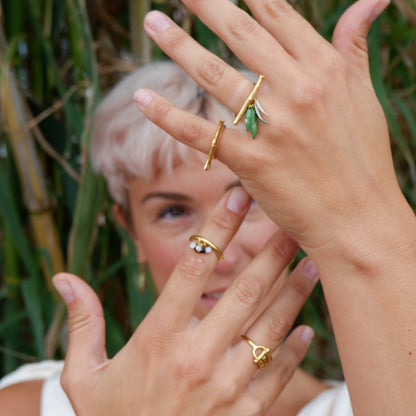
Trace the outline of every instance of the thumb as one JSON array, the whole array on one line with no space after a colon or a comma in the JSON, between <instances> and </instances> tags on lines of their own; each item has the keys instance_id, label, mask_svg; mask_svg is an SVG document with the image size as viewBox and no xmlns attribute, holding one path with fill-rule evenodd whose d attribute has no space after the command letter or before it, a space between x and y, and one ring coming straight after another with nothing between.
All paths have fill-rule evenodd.
<instances>
[{"instance_id":1,"label":"thumb","mask_svg":"<svg viewBox=\"0 0 416 416\"><path fill-rule=\"evenodd\" d=\"M63 273L55 275L52 281L55 287L65 302L68 313L68 319L69 341L65 365L65 370L72 373L71 368L82 373L86 370L97 367L107 361L107 357L105 347L105 323L102 306L97 296L91 287L83 280L74 275Z\"/></svg>"},{"instance_id":2,"label":"thumb","mask_svg":"<svg viewBox=\"0 0 416 416\"><path fill-rule=\"evenodd\" d=\"M367 36L373 22L387 6L391 2L388 0L359 0L346 10L339 20L334 31L332 42L333 46L339 51L354 69L358 71L358 76L365 82L371 84L368 59Z\"/></svg>"}]
</instances>

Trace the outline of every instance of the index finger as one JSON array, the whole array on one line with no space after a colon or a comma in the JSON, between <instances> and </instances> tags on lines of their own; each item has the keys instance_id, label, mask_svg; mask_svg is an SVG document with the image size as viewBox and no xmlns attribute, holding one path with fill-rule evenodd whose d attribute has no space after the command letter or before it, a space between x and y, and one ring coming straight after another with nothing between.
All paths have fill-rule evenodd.
<instances>
[{"instance_id":1,"label":"index finger","mask_svg":"<svg viewBox=\"0 0 416 416\"><path fill-rule=\"evenodd\" d=\"M218 261L215 251L204 253L188 247L179 261L155 305L149 315L159 322L161 321L171 329L180 331L188 327L197 304L200 300L207 283ZM236 186L222 198L208 221L202 228L198 234L209 240L223 252L227 245L231 240L242 222L250 206L251 198L241 186Z\"/></svg>"}]
</instances>

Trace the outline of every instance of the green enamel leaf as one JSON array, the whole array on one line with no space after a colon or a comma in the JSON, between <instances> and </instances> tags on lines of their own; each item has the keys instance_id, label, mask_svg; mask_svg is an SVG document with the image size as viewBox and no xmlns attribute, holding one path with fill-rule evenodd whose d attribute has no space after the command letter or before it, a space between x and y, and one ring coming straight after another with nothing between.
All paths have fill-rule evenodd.
<instances>
[{"instance_id":1,"label":"green enamel leaf","mask_svg":"<svg viewBox=\"0 0 416 416\"><path fill-rule=\"evenodd\" d=\"M250 127L252 138L253 140L256 137L257 133L258 125L257 121L257 117L255 115L254 118L251 124L251 129Z\"/></svg>"},{"instance_id":2,"label":"green enamel leaf","mask_svg":"<svg viewBox=\"0 0 416 416\"><path fill-rule=\"evenodd\" d=\"M245 124L247 132L251 131L251 127L253 116L255 117L255 112L254 108L249 108L246 110L245 117Z\"/></svg>"}]
</instances>

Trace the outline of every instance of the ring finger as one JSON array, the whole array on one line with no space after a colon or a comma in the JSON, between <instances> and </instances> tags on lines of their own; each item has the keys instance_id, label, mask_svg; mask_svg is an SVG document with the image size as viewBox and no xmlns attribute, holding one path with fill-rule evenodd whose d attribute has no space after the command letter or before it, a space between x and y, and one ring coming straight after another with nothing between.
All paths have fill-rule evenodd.
<instances>
[{"instance_id":1,"label":"ring finger","mask_svg":"<svg viewBox=\"0 0 416 416\"><path fill-rule=\"evenodd\" d=\"M309 259L303 259L297 266L290 275L272 303L248 330L245 335L255 344L270 349L270 354L279 347L287 336L296 318L319 278L318 272L313 262ZM236 347L237 361L244 359L250 350L254 354L255 348L243 339ZM249 378L257 368L255 362L247 372Z\"/></svg>"}]
</instances>

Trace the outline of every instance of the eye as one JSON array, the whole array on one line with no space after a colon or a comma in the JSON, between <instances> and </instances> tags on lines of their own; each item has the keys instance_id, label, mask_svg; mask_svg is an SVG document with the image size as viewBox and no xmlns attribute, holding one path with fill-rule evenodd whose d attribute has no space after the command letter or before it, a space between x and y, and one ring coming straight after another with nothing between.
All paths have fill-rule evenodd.
<instances>
[{"instance_id":1,"label":"eye","mask_svg":"<svg viewBox=\"0 0 416 416\"><path fill-rule=\"evenodd\" d=\"M165 207L159 211L158 215L158 219L168 219L177 218L185 215L188 213L186 208L176 205L171 205L173 206L169 206Z\"/></svg>"}]
</instances>

